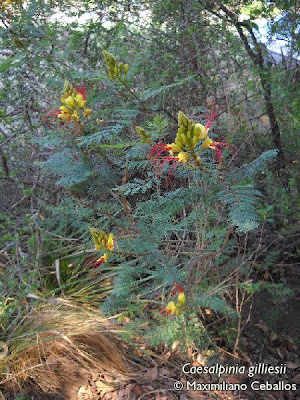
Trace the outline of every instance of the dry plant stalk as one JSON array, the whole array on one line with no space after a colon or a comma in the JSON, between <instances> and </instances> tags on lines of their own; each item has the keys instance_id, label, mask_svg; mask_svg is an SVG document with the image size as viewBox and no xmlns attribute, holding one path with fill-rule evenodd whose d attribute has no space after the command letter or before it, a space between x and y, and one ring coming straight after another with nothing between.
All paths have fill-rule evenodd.
<instances>
[{"instance_id":1,"label":"dry plant stalk","mask_svg":"<svg viewBox=\"0 0 300 400\"><path fill-rule=\"evenodd\" d=\"M20 326L10 336L7 341L9 352L6 358L0 361L0 367L2 371L2 378L1 385L7 392L12 394L17 392L28 393L32 391L43 394L45 399L48 394L58 395L65 399L75 398L74 393L88 378L90 371L106 375L118 386L119 381L127 381L130 376L134 375L133 366L129 364L129 357L118 338L116 328L108 318L104 318L97 309L92 309L87 306L80 306L65 300L62 300L51 305L47 304L37 308L29 315L24 318Z\"/></svg>"}]
</instances>

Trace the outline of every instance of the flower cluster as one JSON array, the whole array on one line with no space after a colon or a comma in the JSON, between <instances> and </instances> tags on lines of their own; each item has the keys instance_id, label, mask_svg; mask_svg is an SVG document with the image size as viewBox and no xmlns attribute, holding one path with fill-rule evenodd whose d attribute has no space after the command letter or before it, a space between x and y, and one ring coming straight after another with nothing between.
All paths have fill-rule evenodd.
<instances>
[{"instance_id":1,"label":"flower cluster","mask_svg":"<svg viewBox=\"0 0 300 400\"><path fill-rule=\"evenodd\" d=\"M178 116L178 129L176 137L174 143L169 144L168 147L170 147L169 153L172 157L176 153L178 153L177 156L179 162L187 162L190 158L190 153L193 152L200 141L206 139L208 134L209 126L204 126L200 123L196 123L189 118L181 111L179 111Z\"/></svg>"},{"instance_id":2,"label":"flower cluster","mask_svg":"<svg viewBox=\"0 0 300 400\"><path fill-rule=\"evenodd\" d=\"M116 80L123 82L126 77L127 74L129 69L129 65L122 62L118 62L114 56L112 54L105 50L102 51L103 55L105 59L108 70L108 74L111 80L115 81Z\"/></svg>"},{"instance_id":3,"label":"flower cluster","mask_svg":"<svg viewBox=\"0 0 300 400\"><path fill-rule=\"evenodd\" d=\"M114 248L114 237L113 233L106 234L104 231L101 231L96 228L90 228L90 230L94 244L95 244L95 249L98 251L104 250L108 250L109 252L113 252ZM97 261L99 265L107 261L109 257L109 253L105 252L102 257L100 257Z\"/></svg>"},{"instance_id":4,"label":"flower cluster","mask_svg":"<svg viewBox=\"0 0 300 400\"><path fill-rule=\"evenodd\" d=\"M74 88L70 82L66 80L64 87L64 93L62 97L61 96L61 101L63 105L59 107L60 113L56 116L61 120L79 123L81 116L88 118L92 111L86 107L86 92L85 87Z\"/></svg>"},{"instance_id":5,"label":"flower cluster","mask_svg":"<svg viewBox=\"0 0 300 400\"><path fill-rule=\"evenodd\" d=\"M89 118L92 111L91 109L86 107L86 101L87 103L86 94L86 90L84 86L80 87L75 87L67 80L65 80L64 88L64 92L61 98L62 105L57 109L50 109L48 113L44 119L50 118L57 118L62 121L75 122L77 126L82 118Z\"/></svg>"},{"instance_id":6,"label":"flower cluster","mask_svg":"<svg viewBox=\"0 0 300 400\"><path fill-rule=\"evenodd\" d=\"M185 309L186 300L183 288L182 289L181 285L175 284L173 289L171 293L174 294L178 291L177 301L176 305L174 301L170 301L166 307L165 310L168 314L175 315L179 315L183 313Z\"/></svg>"},{"instance_id":7,"label":"flower cluster","mask_svg":"<svg viewBox=\"0 0 300 400\"><path fill-rule=\"evenodd\" d=\"M178 157L170 156L169 153L171 151L171 147L168 145L164 143L160 142L160 143L154 145L151 149L150 154L147 160L154 159L153 164L154 168L158 167L158 174L157 172L158 177L160 176L160 172L162 171L165 164L171 164L171 167L169 169L167 178L167 182L170 182L174 170L179 161Z\"/></svg>"},{"instance_id":8,"label":"flower cluster","mask_svg":"<svg viewBox=\"0 0 300 400\"><path fill-rule=\"evenodd\" d=\"M155 144L151 149L149 159L154 159L154 167L159 166L160 171L165 164L171 164L167 179L168 181L175 167L178 163L186 163L193 160L199 167L201 164L201 158L195 153L208 149L215 151L220 166L222 163L222 147L230 147L228 143L224 142L213 141L208 135L210 129L216 116L216 112L211 113L205 126L190 119L181 111L178 112L178 130L174 142L169 144L161 143ZM139 127L139 130L136 129L140 137L146 139L145 132L141 132Z\"/></svg>"}]
</instances>

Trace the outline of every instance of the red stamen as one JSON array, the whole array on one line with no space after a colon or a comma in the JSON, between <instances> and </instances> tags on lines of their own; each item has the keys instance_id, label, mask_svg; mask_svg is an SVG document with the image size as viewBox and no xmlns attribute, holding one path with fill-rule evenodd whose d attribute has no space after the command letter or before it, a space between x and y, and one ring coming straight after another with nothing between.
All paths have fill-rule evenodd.
<instances>
[{"instance_id":1,"label":"red stamen","mask_svg":"<svg viewBox=\"0 0 300 400\"><path fill-rule=\"evenodd\" d=\"M165 144L161 142L157 144L156 144L151 148L150 153L148 159L149 161L153 156L156 160L163 152L167 152L172 149L171 148Z\"/></svg>"},{"instance_id":2,"label":"red stamen","mask_svg":"<svg viewBox=\"0 0 300 400\"><path fill-rule=\"evenodd\" d=\"M214 112L210 114L208 120L205 125L205 128L209 129L212 126L215 119L217 115L217 112Z\"/></svg>"},{"instance_id":3,"label":"red stamen","mask_svg":"<svg viewBox=\"0 0 300 400\"><path fill-rule=\"evenodd\" d=\"M167 156L163 158L155 161L155 162L157 166L157 161L160 162L159 168L158 177L160 177L165 163L173 162L178 163L178 158L176 157Z\"/></svg>"},{"instance_id":4,"label":"red stamen","mask_svg":"<svg viewBox=\"0 0 300 400\"><path fill-rule=\"evenodd\" d=\"M45 110L49 112L44 116L44 117L42 121L42 123L45 123L48 118L51 118L51 124L53 121L53 119L57 117L61 112L61 110L57 108L52 108Z\"/></svg>"},{"instance_id":5,"label":"red stamen","mask_svg":"<svg viewBox=\"0 0 300 400\"><path fill-rule=\"evenodd\" d=\"M230 148L231 147L229 143L225 142L218 142L216 141L212 143L211 147L216 153L216 154L218 161L219 165L222 165L222 147Z\"/></svg>"},{"instance_id":6,"label":"red stamen","mask_svg":"<svg viewBox=\"0 0 300 400\"><path fill-rule=\"evenodd\" d=\"M183 287L179 284L176 282L175 282L171 291L171 295L172 295L179 293L184 293Z\"/></svg>"},{"instance_id":7,"label":"red stamen","mask_svg":"<svg viewBox=\"0 0 300 400\"><path fill-rule=\"evenodd\" d=\"M172 164L169 168L168 174L167 177L167 184L170 184L172 182L173 178L174 169L175 169L178 164L178 160L177 160L172 163Z\"/></svg>"},{"instance_id":8,"label":"red stamen","mask_svg":"<svg viewBox=\"0 0 300 400\"><path fill-rule=\"evenodd\" d=\"M171 174L178 162L178 157L174 157L172 156L166 155L161 158L159 157L161 157L163 153L168 153L171 149L171 147L164 143L160 142L161 143L156 144L151 148L149 158L148 156L148 161L152 159L154 159L152 162L154 169L158 169L157 174L158 178L160 178L162 171L163 168L165 164L171 162L172 164L169 170L167 178L167 182L170 182L170 178Z\"/></svg>"},{"instance_id":9,"label":"red stamen","mask_svg":"<svg viewBox=\"0 0 300 400\"><path fill-rule=\"evenodd\" d=\"M214 121L218 114L217 112L218 112L219 107L215 104L215 100L211 100L210 106L210 110L208 111L207 112L205 116L205 120L207 120L206 125L205 123L205 128L210 129L213 124Z\"/></svg>"},{"instance_id":10,"label":"red stamen","mask_svg":"<svg viewBox=\"0 0 300 400\"><path fill-rule=\"evenodd\" d=\"M181 285L176 283L176 289L177 289L179 293L184 293L184 291Z\"/></svg>"},{"instance_id":11,"label":"red stamen","mask_svg":"<svg viewBox=\"0 0 300 400\"><path fill-rule=\"evenodd\" d=\"M93 265L92 266L93 270L94 269L101 266L105 262L103 258L102 257L98 259L97 259Z\"/></svg>"}]
</instances>

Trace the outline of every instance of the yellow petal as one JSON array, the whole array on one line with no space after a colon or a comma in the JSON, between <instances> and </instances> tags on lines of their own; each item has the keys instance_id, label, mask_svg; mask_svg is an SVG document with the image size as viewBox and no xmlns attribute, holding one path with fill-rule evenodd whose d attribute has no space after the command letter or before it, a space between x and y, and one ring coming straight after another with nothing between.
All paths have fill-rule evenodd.
<instances>
[{"instance_id":1,"label":"yellow petal","mask_svg":"<svg viewBox=\"0 0 300 400\"><path fill-rule=\"evenodd\" d=\"M59 114L56 116L60 119L65 120L70 120L71 117L70 114L68 114L63 112Z\"/></svg>"},{"instance_id":2,"label":"yellow petal","mask_svg":"<svg viewBox=\"0 0 300 400\"><path fill-rule=\"evenodd\" d=\"M169 151L171 155L171 151L174 152L180 152L180 150L181 150L179 145L175 143L172 143L167 145L171 150L169 150Z\"/></svg>"},{"instance_id":3,"label":"yellow petal","mask_svg":"<svg viewBox=\"0 0 300 400\"><path fill-rule=\"evenodd\" d=\"M203 148L201 149L205 149L211 146L213 143L212 138L211 140L208 136L204 141L201 147Z\"/></svg>"},{"instance_id":4,"label":"yellow petal","mask_svg":"<svg viewBox=\"0 0 300 400\"><path fill-rule=\"evenodd\" d=\"M179 152L178 155L178 161L180 162L184 162L184 163L188 161L189 157L187 153L185 152Z\"/></svg>"},{"instance_id":5,"label":"yellow petal","mask_svg":"<svg viewBox=\"0 0 300 400\"><path fill-rule=\"evenodd\" d=\"M113 251L114 249L114 236L111 232L108 236L108 238L106 246L108 250Z\"/></svg>"},{"instance_id":6,"label":"yellow petal","mask_svg":"<svg viewBox=\"0 0 300 400\"><path fill-rule=\"evenodd\" d=\"M181 305L185 305L186 300L185 295L184 293L179 293L178 296L178 300Z\"/></svg>"},{"instance_id":7,"label":"yellow petal","mask_svg":"<svg viewBox=\"0 0 300 400\"><path fill-rule=\"evenodd\" d=\"M78 123L80 118L77 112L76 110L72 115L72 119L73 117Z\"/></svg>"},{"instance_id":8,"label":"yellow petal","mask_svg":"<svg viewBox=\"0 0 300 400\"><path fill-rule=\"evenodd\" d=\"M198 123L196 124L195 125L194 132L200 140L202 140L206 138L208 134L209 128L206 128L206 127L199 123Z\"/></svg>"},{"instance_id":9,"label":"yellow petal","mask_svg":"<svg viewBox=\"0 0 300 400\"><path fill-rule=\"evenodd\" d=\"M75 100L79 108L83 108L84 107L86 102L83 98L82 94L80 93L79 93L75 96Z\"/></svg>"},{"instance_id":10,"label":"yellow petal","mask_svg":"<svg viewBox=\"0 0 300 400\"><path fill-rule=\"evenodd\" d=\"M92 110L88 108L87 107L84 111L84 116L87 117L92 113Z\"/></svg>"},{"instance_id":11,"label":"yellow petal","mask_svg":"<svg viewBox=\"0 0 300 400\"><path fill-rule=\"evenodd\" d=\"M74 98L73 96L69 96L69 97L65 99L65 103L68 107L73 108L74 108L75 102L74 103Z\"/></svg>"},{"instance_id":12,"label":"yellow petal","mask_svg":"<svg viewBox=\"0 0 300 400\"><path fill-rule=\"evenodd\" d=\"M105 262L103 263L107 262L107 261L109 257L108 253L104 253L102 257L101 257L96 261L103 262Z\"/></svg>"},{"instance_id":13,"label":"yellow petal","mask_svg":"<svg viewBox=\"0 0 300 400\"><path fill-rule=\"evenodd\" d=\"M201 140L205 139L206 138L208 134L209 128L205 128L205 130L203 130L199 137Z\"/></svg>"},{"instance_id":14,"label":"yellow petal","mask_svg":"<svg viewBox=\"0 0 300 400\"><path fill-rule=\"evenodd\" d=\"M168 313L173 314L176 312L176 306L174 302L175 301L170 301L166 307L165 309Z\"/></svg>"},{"instance_id":15,"label":"yellow petal","mask_svg":"<svg viewBox=\"0 0 300 400\"><path fill-rule=\"evenodd\" d=\"M59 109L64 113L70 113L70 110L65 106L60 106Z\"/></svg>"}]
</instances>

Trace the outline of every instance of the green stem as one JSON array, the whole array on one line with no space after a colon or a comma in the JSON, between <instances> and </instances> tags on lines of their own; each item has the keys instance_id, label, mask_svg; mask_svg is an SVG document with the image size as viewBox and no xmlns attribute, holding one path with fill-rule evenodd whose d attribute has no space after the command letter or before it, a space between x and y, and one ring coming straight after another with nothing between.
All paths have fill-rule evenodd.
<instances>
[{"instance_id":1,"label":"green stem","mask_svg":"<svg viewBox=\"0 0 300 400\"><path fill-rule=\"evenodd\" d=\"M128 91L142 106L147 113L152 112L151 110L147 108L147 107L137 94L131 89L125 81L119 78L119 81Z\"/></svg>"},{"instance_id":2,"label":"green stem","mask_svg":"<svg viewBox=\"0 0 300 400\"><path fill-rule=\"evenodd\" d=\"M200 160L195 153L194 150L191 150L191 154L193 159L194 159L195 163L199 169L203 172L207 172L203 167Z\"/></svg>"}]
</instances>

